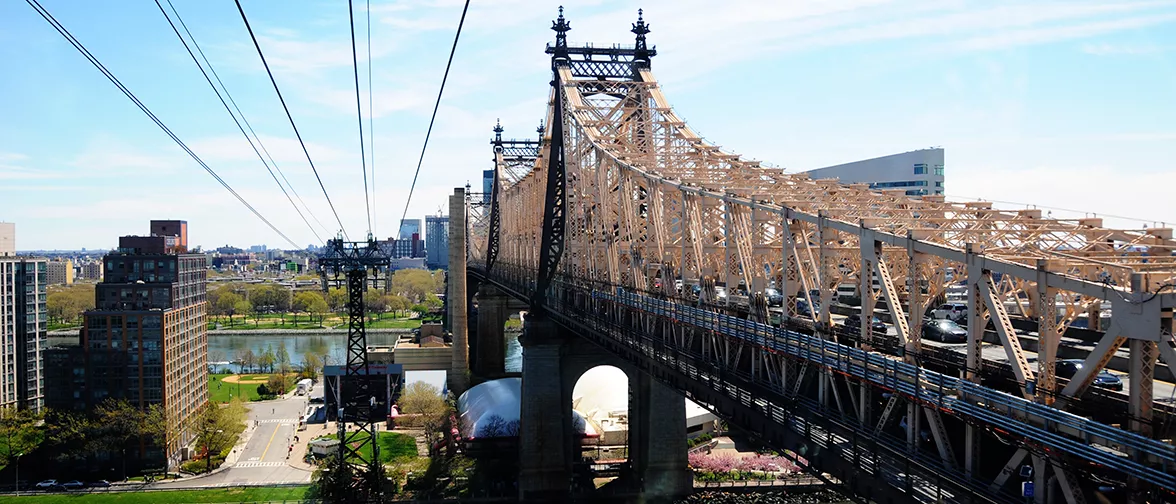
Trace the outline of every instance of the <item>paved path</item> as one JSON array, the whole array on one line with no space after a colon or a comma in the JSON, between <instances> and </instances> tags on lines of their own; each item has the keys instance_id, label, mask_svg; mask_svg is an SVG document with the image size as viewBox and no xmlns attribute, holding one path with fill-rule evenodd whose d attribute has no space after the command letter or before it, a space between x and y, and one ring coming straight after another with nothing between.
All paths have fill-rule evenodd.
<instances>
[{"instance_id":1,"label":"paved path","mask_svg":"<svg viewBox=\"0 0 1176 504\"><path fill-rule=\"evenodd\" d=\"M151 488L178 488L230 486L244 484L310 483L311 473L309 469L292 467L289 462L301 455L292 455L290 450L297 427L298 419L306 410L307 397L295 395L284 399L251 403L247 430L242 436L243 440L236 446L226 461L222 469L205 476L200 476L153 484Z\"/></svg>"}]
</instances>

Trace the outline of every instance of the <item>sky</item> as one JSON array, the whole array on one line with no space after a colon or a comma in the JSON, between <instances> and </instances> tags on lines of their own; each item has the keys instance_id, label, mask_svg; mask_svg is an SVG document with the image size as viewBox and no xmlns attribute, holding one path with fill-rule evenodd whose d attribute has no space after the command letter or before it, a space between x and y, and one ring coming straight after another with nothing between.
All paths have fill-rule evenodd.
<instances>
[{"instance_id":1,"label":"sky","mask_svg":"<svg viewBox=\"0 0 1176 504\"><path fill-rule=\"evenodd\" d=\"M797 171L929 147L945 148L948 199L989 199L1011 209L1033 204L1059 217L1102 215L1108 224L1133 229L1176 223L1176 1L824 0L743 1L653 0L641 2L563 1L572 43L632 44L631 24L642 7L658 52L651 67L676 112L709 141L731 152ZM367 223L347 3L340 0L241 0L322 181L320 189L231 0L171 0L221 79L312 216L305 224L247 143L154 3L41 0L42 4L223 179L300 248L334 236L340 228L323 193L325 188L350 238L395 236L461 12L461 0L371 1L370 9L374 165L369 167L373 223ZM0 221L16 222L18 250L111 249L120 235L147 234L149 219L187 219L191 245L293 247L236 200L101 75L23 1L0 2ZM559 3L534 0L479 0L469 10L407 217L447 213L447 194L469 182L479 192L481 170L491 168L490 130L500 118L508 137L531 137L543 114L550 80L550 57L543 52ZM355 2L364 131L368 135L367 2Z\"/></svg>"}]
</instances>

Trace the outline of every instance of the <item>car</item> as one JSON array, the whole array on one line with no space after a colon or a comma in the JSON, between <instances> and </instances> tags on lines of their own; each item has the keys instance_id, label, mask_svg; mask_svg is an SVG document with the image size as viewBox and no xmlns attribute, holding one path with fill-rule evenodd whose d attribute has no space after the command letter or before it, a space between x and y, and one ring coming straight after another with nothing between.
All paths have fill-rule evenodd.
<instances>
[{"instance_id":1,"label":"car","mask_svg":"<svg viewBox=\"0 0 1176 504\"><path fill-rule=\"evenodd\" d=\"M923 326L922 338L948 343L963 343L967 342L968 335L967 330L955 322L949 319L935 319L926 322Z\"/></svg>"},{"instance_id":2,"label":"car","mask_svg":"<svg viewBox=\"0 0 1176 504\"><path fill-rule=\"evenodd\" d=\"M783 297L781 293L776 289L772 288L767 288L764 292L765 297L769 306L783 306Z\"/></svg>"},{"instance_id":3,"label":"car","mask_svg":"<svg viewBox=\"0 0 1176 504\"><path fill-rule=\"evenodd\" d=\"M91 488L107 488L111 487L111 483L106 480L100 480L96 481L89 482L87 486Z\"/></svg>"},{"instance_id":4,"label":"car","mask_svg":"<svg viewBox=\"0 0 1176 504\"><path fill-rule=\"evenodd\" d=\"M852 334L858 334L861 324L860 314L851 314L843 321L843 325L846 332ZM870 323L871 330L874 334L883 335L887 334L887 325L881 321L878 317L873 316Z\"/></svg>"},{"instance_id":5,"label":"car","mask_svg":"<svg viewBox=\"0 0 1176 504\"><path fill-rule=\"evenodd\" d=\"M54 479L49 479L40 482L35 485L37 489L50 489L58 486L60 484Z\"/></svg>"},{"instance_id":6,"label":"car","mask_svg":"<svg viewBox=\"0 0 1176 504\"><path fill-rule=\"evenodd\" d=\"M968 310L967 304L961 303L945 303L932 311L932 318L937 319L948 319L958 323L966 319Z\"/></svg>"},{"instance_id":7,"label":"car","mask_svg":"<svg viewBox=\"0 0 1176 504\"><path fill-rule=\"evenodd\" d=\"M1065 359L1057 361L1055 365L1055 372L1058 377L1070 379L1074 377L1083 367L1084 361L1079 359ZM1122 391L1124 387L1122 380L1117 376L1103 369L1095 377L1092 385L1098 387L1116 391Z\"/></svg>"},{"instance_id":8,"label":"car","mask_svg":"<svg viewBox=\"0 0 1176 504\"><path fill-rule=\"evenodd\" d=\"M61 486L68 490L80 489L85 487L86 485L82 482L78 480L73 480L61 484Z\"/></svg>"},{"instance_id":9,"label":"car","mask_svg":"<svg viewBox=\"0 0 1176 504\"><path fill-rule=\"evenodd\" d=\"M816 314L820 312L820 306L819 302L814 302L812 308L805 299L799 299L796 304L796 311L798 315L811 318L815 318Z\"/></svg>"}]
</instances>

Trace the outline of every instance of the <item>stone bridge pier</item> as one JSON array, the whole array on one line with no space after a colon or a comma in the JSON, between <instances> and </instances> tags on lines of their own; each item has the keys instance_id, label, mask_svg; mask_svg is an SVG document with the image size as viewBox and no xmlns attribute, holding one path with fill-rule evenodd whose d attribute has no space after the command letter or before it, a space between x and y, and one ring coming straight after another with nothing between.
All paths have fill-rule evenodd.
<instances>
[{"instance_id":1,"label":"stone bridge pier","mask_svg":"<svg viewBox=\"0 0 1176 504\"><path fill-rule=\"evenodd\" d=\"M476 307L477 318L474 335L470 338L472 355L471 366L474 375L484 379L494 379L502 377L505 373L505 323L512 314L526 309L526 304L516 300L492 285L482 284L474 298Z\"/></svg>"},{"instance_id":2,"label":"stone bridge pier","mask_svg":"<svg viewBox=\"0 0 1176 504\"><path fill-rule=\"evenodd\" d=\"M653 380L645 373L585 340L568 333L547 317L531 314L525 318L523 335L520 339L523 349L522 398L520 413L520 500L534 502L556 502L566 499L571 489L573 466L581 457L580 440L571 415L573 388L581 376L591 368L602 365L614 366L626 373L629 385L629 417L628 452L636 484L646 497L654 499L679 497L688 494L692 487L692 477L687 465L685 398L681 393Z\"/></svg>"}]
</instances>

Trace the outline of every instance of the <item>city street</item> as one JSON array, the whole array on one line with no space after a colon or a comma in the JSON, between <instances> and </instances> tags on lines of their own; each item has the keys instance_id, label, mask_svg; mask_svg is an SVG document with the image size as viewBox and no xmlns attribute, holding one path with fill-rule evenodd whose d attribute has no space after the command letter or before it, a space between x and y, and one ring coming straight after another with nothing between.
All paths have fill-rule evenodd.
<instances>
[{"instance_id":1,"label":"city street","mask_svg":"<svg viewBox=\"0 0 1176 504\"><path fill-rule=\"evenodd\" d=\"M211 475L153 484L152 488L175 488L227 486L252 484L309 483L311 475L309 471L288 466L289 458L300 457L300 453L291 454L289 450L296 432L299 416L305 412L308 401L307 396L295 396L284 399L251 403L247 431L247 440L235 448L237 456L230 455L222 470Z\"/></svg>"}]
</instances>

